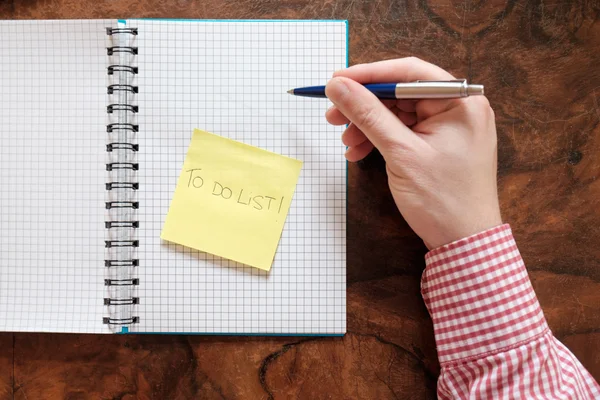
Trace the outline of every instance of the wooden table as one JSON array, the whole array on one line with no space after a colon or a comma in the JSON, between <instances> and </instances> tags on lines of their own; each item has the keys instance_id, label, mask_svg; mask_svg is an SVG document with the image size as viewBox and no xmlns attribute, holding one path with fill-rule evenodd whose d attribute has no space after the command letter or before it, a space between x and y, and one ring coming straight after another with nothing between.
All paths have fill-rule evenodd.
<instances>
[{"instance_id":1,"label":"wooden table","mask_svg":"<svg viewBox=\"0 0 600 400\"><path fill-rule=\"evenodd\" d=\"M470 80L483 83L497 115L499 142L499 188L504 220L511 223L548 321L556 336L573 351L596 379L600 379L600 81L600 3L594 2L492 0L488 1L413 0L407 1L304 0L172 1L1 0L0 17L4 19L112 18L137 17L203 18L318 18L349 19L351 64L416 54ZM261 338L181 336L114 336L51 334L0 334L0 398L36 399L49 398L163 399L206 398L249 399L272 398L434 398L438 368L431 323L418 290L425 248L400 217L389 194L383 165L379 157L371 157L366 163L349 167L348 252L348 334L342 338Z\"/></svg>"}]
</instances>

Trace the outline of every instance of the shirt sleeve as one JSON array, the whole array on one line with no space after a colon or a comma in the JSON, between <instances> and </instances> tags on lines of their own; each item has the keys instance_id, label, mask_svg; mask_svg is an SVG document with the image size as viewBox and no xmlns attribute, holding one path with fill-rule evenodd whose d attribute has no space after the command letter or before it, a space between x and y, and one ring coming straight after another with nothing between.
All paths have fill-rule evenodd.
<instances>
[{"instance_id":1,"label":"shirt sleeve","mask_svg":"<svg viewBox=\"0 0 600 400\"><path fill-rule=\"evenodd\" d=\"M421 284L423 298L432 319L441 372L438 382L438 395L440 399L485 398L495 399L530 398L600 399L600 386L567 348L552 335L547 324L509 226L502 225L433 250L426 255L426 267Z\"/></svg>"}]
</instances>

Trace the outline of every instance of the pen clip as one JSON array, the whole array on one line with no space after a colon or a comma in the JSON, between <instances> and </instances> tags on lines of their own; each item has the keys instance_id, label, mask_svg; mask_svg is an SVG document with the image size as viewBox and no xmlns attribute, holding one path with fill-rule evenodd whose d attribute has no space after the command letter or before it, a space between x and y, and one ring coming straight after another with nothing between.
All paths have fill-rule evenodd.
<instances>
[{"instance_id":1,"label":"pen clip","mask_svg":"<svg viewBox=\"0 0 600 400\"><path fill-rule=\"evenodd\" d=\"M415 82L420 83L439 83L458 82L466 84L468 80L464 79L455 79L453 80L418 80Z\"/></svg>"}]
</instances>

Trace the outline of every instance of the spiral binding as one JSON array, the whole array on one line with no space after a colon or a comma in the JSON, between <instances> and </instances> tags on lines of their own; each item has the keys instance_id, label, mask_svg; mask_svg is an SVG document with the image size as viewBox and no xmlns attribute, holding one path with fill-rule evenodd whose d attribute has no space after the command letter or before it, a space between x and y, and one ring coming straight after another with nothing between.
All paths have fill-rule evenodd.
<instances>
[{"instance_id":1,"label":"spiral binding","mask_svg":"<svg viewBox=\"0 0 600 400\"><path fill-rule=\"evenodd\" d=\"M108 75L112 75L116 72L129 72L133 74L138 74L138 68L136 67L131 66L127 65L110 65L108 68Z\"/></svg>"},{"instance_id":2,"label":"spiral binding","mask_svg":"<svg viewBox=\"0 0 600 400\"><path fill-rule=\"evenodd\" d=\"M137 240L106 240L105 242L105 246L106 248L117 247L139 247L139 241Z\"/></svg>"},{"instance_id":3,"label":"spiral binding","mask_svg":"<svg viewBox=\"0 0 600 400\"><path fill-rule=\"evenodd\" d=\"M125 182L108 182L110 183L106 183L106 190L109 191L115 189L127 189L138 190L139 186L139 183Z\"/></svg>"},{"instance_id":4,"label":"spiral binding","mask_svg":"<svg viewBox=\"0 0 600 400\"><path fill-rule=\"evenodd\" d=\"M106 209L121 208L127 208L138 209L139 207L139 202L127 201L110 201L105 203Z\"/></svg>"},{"instance_id":5,"label":"spiral binding","mask_svg":"<svg viewBox=\"0 0 600 400\"><path fill-rule=\"evenodd\" d=\"M139 284L139 279L135 278L131 278L133 279L105 279L105 286L135 286Z\"/></svg>"},{"instance_id":6,"label":"spiral binding","mask_svg":"<svg viewBox=\"0 0 600 400\"><path fill-rule=\"evenodd\" d=\"M139 88L136 86L131 85L127 84L114 84L107 86L107 94L114 94L115 91L124 91L136 94L139 92Z\"/></svg>"},{"instance_id":7,"label":"spiral binding","mask_svg":"<svg viewBox=\"0 0 600 400\"><path fill-rule=\"evenodd\" d=\"M137 221L106 221L105 224L105 228L108 229L125 227L130 228L138 228L139 226L139 222Z\"/></svg>"},{"instance_id":8,"label":"spiral binding","mask_svg":"<svg viewBox=\"0 0 600 400\"><path fill-rule=\"evenodd\" d=\"M107 113L111 114L115 111L129 111L133 113L137 113L139 110L138 106L134 106L129 104L110 104L107 108Z\"/></svg>"},{"instance_id":9,"label":"spiral binding","mask_svg":"<svg viewBox=\"0 0 600 400\"><path fill-rule=\"evenodd\" d=\"M103 318L103 322L104 324L117 325L127 325L140 322L139 321L139 317L135 317L120 319L116 319L105 317Z\"/></svg>"},{"instance_id":10,"label":"spiral binding","mask_svg":"<svg viewBox=\"0 0 600 400\"><path fill-rule=\"evenodd\" d=\"M112 123L107 125L107 132L110 133L114 132L116 130L124 130L134 132L138 132L139 130L139 125L132 124L130 123Z\"/></svg>"},{"instance_id":11,"label":"spiral binding","mask_svg":"<svg viewBox=\"0 0 600 400\"><path fill-rule=\"evenodd\" d=\"M136 47L124 46L113 46L107 48L107 55L111 56L115 53L129 53L135 55L139 54L138 53L138 48Z\"/></svg>"},{"instance_id":12,"label":"spiral binding","mask_svg":"<svg viewBox=\"0 0 600 400\"><path fill-rule=\"evenodd\" d=\"M133 251L139 246L139 241L133 238L135 229L139 228L139 221L132 218L133 212L139 208L139 203L135 201L134 194L139 188L139 184L133 178L139 169L139 164L133 161L134 154L140 150L138 144L131 142L131 136L139 131L139 126L130 120L139 112L139 107L131 102L131 97L140 91L133 83L134 76L138 74L138 67L127 64L138 52L138 48L132 45L133 37L138 36L138 28L106 28L106 34L111 37L110 44L107 48L107 56L115 56L117 62L107 66L107 74L112 77L106 93L115 97L107 106L106 111L114 122L107 123L106 132L119 140L109 142L105 147L111 161L106 163L106 169L112 179L104 185L109 197L105 204L108 213L113 213L114 220L105 221L105 228L109 237L105 241L107 256L104 262L107 277L104 281L108 295L103 299L110 316L102 318L104 324L115 326L125 326L139 322L139 316L130 316L131 307L139 304L139 297L134 296L133 287L139 285L139 278L130 277L133 268L139 266L139 259L135 258Z\"/></svg>"},{"instance_id":13,"label":"spiral binding","mask_svg":"<svg viewBox=\"0 0 600 400\"><path fill-rule=\"evenodd\" d=\"M105 267L109 268L111 267L128 266L135 267L139 265L139 260L137 259L133 259L129 260L105 260Z\"/></svg>"},{"instance_id":14,"label":"spiral binding","mask_svg":"<svg viewBox=\"0 0 600 400\"><path fill-rule=\"evenodd\" d=\"M137 297L130 297L132 298L118 299L108 298L104 298L104 305L126 305L139 304L139 298Z\"/></svg>"},{"instance_id":15,"label":"spiral binding","mask_svg":"<svg viewBox=\"0 0 600 400\"><path fill-rule=\"evenodd\" d=\"M139 170L139 164L137 163L121 162L114 162L112 163L107 163L106 165L106 169L107 171L111 171L117 169L129 169L135 171Z\"/></svg>"},{"instance_id":16,"label":"spiral binding","mask_svg":"<svg viewBox=\"0 0 600 400\"><path fill-rule=\"evenodd\" d=\"M107 35L111 36L112 35L116 33L128 33L133 35L137 35L138 33L138 29L136 28L112 28L108 27L110 28L106 28Z\"/></svg>"},{"instance_id":17,"label":"spiral binding","mask_svg":"<svg viewBox=\"0 0 600 400\"><path fill-rule=\"evenodd\" d=\"M109 143L106 150L107 152L111 152L114 150L131 150L132 152L136 152L140 149L139 148L138 144L127 143L121 142L112 142L114 143Z\"/></svg>"}]
</instances>

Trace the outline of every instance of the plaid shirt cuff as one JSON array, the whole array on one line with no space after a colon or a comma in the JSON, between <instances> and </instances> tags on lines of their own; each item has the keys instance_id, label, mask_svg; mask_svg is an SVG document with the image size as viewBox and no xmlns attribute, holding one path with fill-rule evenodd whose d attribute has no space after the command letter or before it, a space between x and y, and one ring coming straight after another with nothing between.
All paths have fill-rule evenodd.
<instances>
[{"instance_id":1,"label":"plaid shirt cuff","mask_svg":"<svg viewBox=\"0 0 600 400\"><path fill-rule=\"evenodd\" d=\"M441 364L484 356L513 348L539 337L549 330L509 226L505 224L435 249L426 255L426 266L421 283L421 289L424 300L433 321L438 355Z\"/></svg>"}]
</instances>

